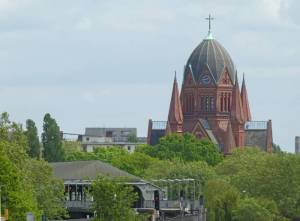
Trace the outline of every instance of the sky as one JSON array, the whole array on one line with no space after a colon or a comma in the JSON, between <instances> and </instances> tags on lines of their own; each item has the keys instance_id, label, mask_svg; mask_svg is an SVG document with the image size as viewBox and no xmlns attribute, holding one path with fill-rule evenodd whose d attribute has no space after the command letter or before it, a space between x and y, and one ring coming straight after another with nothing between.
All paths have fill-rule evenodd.
<instances>
[{"instance_id":1,"label":"sky","mask_svg":"<svg viewBox=\"0 0 300 221\"><path fill-rule=\"evenodd\" d=\"M112 0L108 1L94 0L0 0L0 111L9 113L11 120L23 123L29 118L35 121L41 134L44 113L49 113L55 118L62 131L72 133L84 133L85 127L138 127L138 136L146 136L148 119L159 120L166 120L175 69L180 85L183 77L183 68L191 52L207 36L208 24L205 19L210 12L215 18L212 24L213 35L227 50L235 63L240 80L245 72L253 120L265 120L272 119L274 142L282 147L285 151L294 152L294 140L296 135L300 135L300 91L299 87L300 77L300 1L296 0L153 0Z\"/></svg>"}]
</instances>

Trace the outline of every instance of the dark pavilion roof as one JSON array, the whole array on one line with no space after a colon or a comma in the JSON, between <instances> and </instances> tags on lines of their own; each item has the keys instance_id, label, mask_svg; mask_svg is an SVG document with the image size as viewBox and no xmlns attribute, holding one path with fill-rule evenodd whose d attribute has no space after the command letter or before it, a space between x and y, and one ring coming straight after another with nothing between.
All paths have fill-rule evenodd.
<instances>
[{"instance_id":1,"label":"dark pavilion roof","mask_svg":"<svg viewBox=\"0 0 300 221\"><path fill-rule=\"evenodd\" d=\"M184 79L187 73L192 69L192 73L195 80L198 81L202 71L203 71L203 68L208 67L212 74L216 82L218 81L226 66L230 76L233 82L235 82L235 67L233 62L229 54L223 46L216 40L208 37L201 42L194 50L190 56L185 67Z\"/></svg>"},{"instance_id":2,"label":"dark pavilion roof","mask_svg":"<svg viewBox=\"0 0 300 221\"><path fill-rule=\"evenodd\" d=\"M96 179L98 175L101 175L112 178L118 178L125 177L132 181L140 181L141 179L108 164L98 160L94 160L90 161L80 161L66 162L62 162L50 163L50 165L53 169L54 177L64 180L86 180L90 179L92 180Z\"/></svg>"}]
</instances>

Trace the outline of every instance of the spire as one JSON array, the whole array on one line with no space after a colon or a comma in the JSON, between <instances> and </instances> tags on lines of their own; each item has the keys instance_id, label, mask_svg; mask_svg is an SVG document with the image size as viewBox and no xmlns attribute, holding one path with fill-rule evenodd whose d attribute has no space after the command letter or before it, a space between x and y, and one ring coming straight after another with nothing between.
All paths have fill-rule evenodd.
<instances>
[{"instance_id":1,"label":"spire","mask_svg":"<svg viewBox=\"0 0 300 221\"><path fill-rule=\"evenodd\" d=\"M231 123L229 120L228 124L227 129L225 133L225 138L224 147L224 151L223 149L224 154L228 154L230 153L232 148L236 147L236 145L232 129Z\"/></svg>"},{"instance_id":2,"label":"spire","mask_svg":"<svg viewBox=\"0 0 300 221\"><path fill-rule=\"evenodd\" d=\"M242 104L240 91L239 87L238 78L237 73L235 79L235 83L232 96L231 116L231 117L239 123L244 123L245 121L245 120L243 112L243 108Z\"/></svg>"},{"instance_id":3,"label":"spire","mask_svg":"<svg viewBox=\"0 0 300 221\"><path fill-rule=\"evenodd\" d=\"M246 86L244 74L243 75L243 79L241 91L241 98L243 110L243 114L244 114L245 121L251 121L251 117L250 108L248 100L248 98Z\"/></svg>"},{"instance_id":4,"label":"spire","mask_svg":"<svg viewBox=\"0 0 300 221\"><path fill-rule=\"evenodd\" d=\"M178 133L182 133L183 131L182 124L183 126L183 118L182 109L181 105L180 98L176 76L176 72L175 71L175 76L174 78L172 94L169 110L168 120L167 133L174 133L174 132Z\"/></svg>"}]
</instances>

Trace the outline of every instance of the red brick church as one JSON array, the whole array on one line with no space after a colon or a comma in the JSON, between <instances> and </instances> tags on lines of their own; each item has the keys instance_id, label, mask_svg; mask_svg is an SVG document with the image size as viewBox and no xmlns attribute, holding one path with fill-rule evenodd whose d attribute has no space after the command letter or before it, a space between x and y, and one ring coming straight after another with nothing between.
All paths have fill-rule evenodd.
<instances>
[{"instance_id":1,"label":"red brick church","mask_svg":"<svg viewBox=\"0 0 300 221\"><path fill-rule=\"evenodd\" d=\"M176 133L181 134L186 132L194 134L197 138L207 138L219 146L220 150L225 154L229 154L233 147L256 146L270 152L272 151L272 128L271 121L252 121L245 79L243 76L242 86L240 90L236 69L232 60L226 49L216 40L212 36L210 28L209 29L208 36L197 46L191 54L184 68L182 88L180 93L178 86L177 81L175 76L167 121L155 121L149 120L148 131L148 143L154 145L158 142L160 137L170 133Z\"/></svg>"}]
</instances>

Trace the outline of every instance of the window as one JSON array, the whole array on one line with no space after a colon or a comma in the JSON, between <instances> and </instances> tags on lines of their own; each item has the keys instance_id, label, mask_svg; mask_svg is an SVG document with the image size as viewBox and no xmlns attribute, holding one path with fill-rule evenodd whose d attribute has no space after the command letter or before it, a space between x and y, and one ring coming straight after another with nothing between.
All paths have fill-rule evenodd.
<instances>
[{"instance_id":1,"label":"window","mask_svg":"<svg viewBox=\"0 0 300 221\"><path fill-rule=\"evenodd\" d=\"M222 113L224 109L223 108L223 93L221 93L220 100L221 107L221 111Z\"/></svg>"},{"instance_id":2,"label":"window","mask_svg":"<svg viewBox=\"0 0 300 221\"><path fill-rule=\"evenodd\" d=\"M204 111L205 107L204 109L205 105L205 99L202 95L201 100L201 104L200 102L201 106L201 111Z\"/></svg>"},{"instance_id":3,"label":"window","mask_svg":"<svg viewBox=\"0 0 300 221\"><path fill-rule=\"evenodd\" d=\"M209 103L209 98L207 95L205 98L205 111L209 111L209 106L210 108Z\"/></svg>"},{"instance_id":4,"label":"window","mask_svg":"<svg viewBox=\"0 0 300 221\"><path fill-rule=\"evenodd\" d=\"M210 111L214 111L215 107L214 109L214 97L210 97Z\"/></svg>"},{"instance_id":5,"label":"window","mask_svg":"<svg viewBox=\"0 0 300 221\"><path fill-rule=\"evenodd\" d=\"M185 112L190 113L192 113L194 109L194 99L192 94L186 94L184 98L184 108Z\"/></svg>"},{"instance_id":6,"label":"window","mask_svg":"<svg viewBox=\"0 0 300 221\"><path fill-rule=\"evenodd\" d=\"M106 131L106 137L112 137L113 136L113 132L111 131Z\"/></svg>"},{"instance_id":7,"label":"window","mask_svg":"<svg viewBox=\"0 0 300 221\"><path fill-rule=\"evenodd\" d=\"M230 113L231 109L231 95L229 92L228 97L228 110Z\"/></svg>"}]
</instances>

